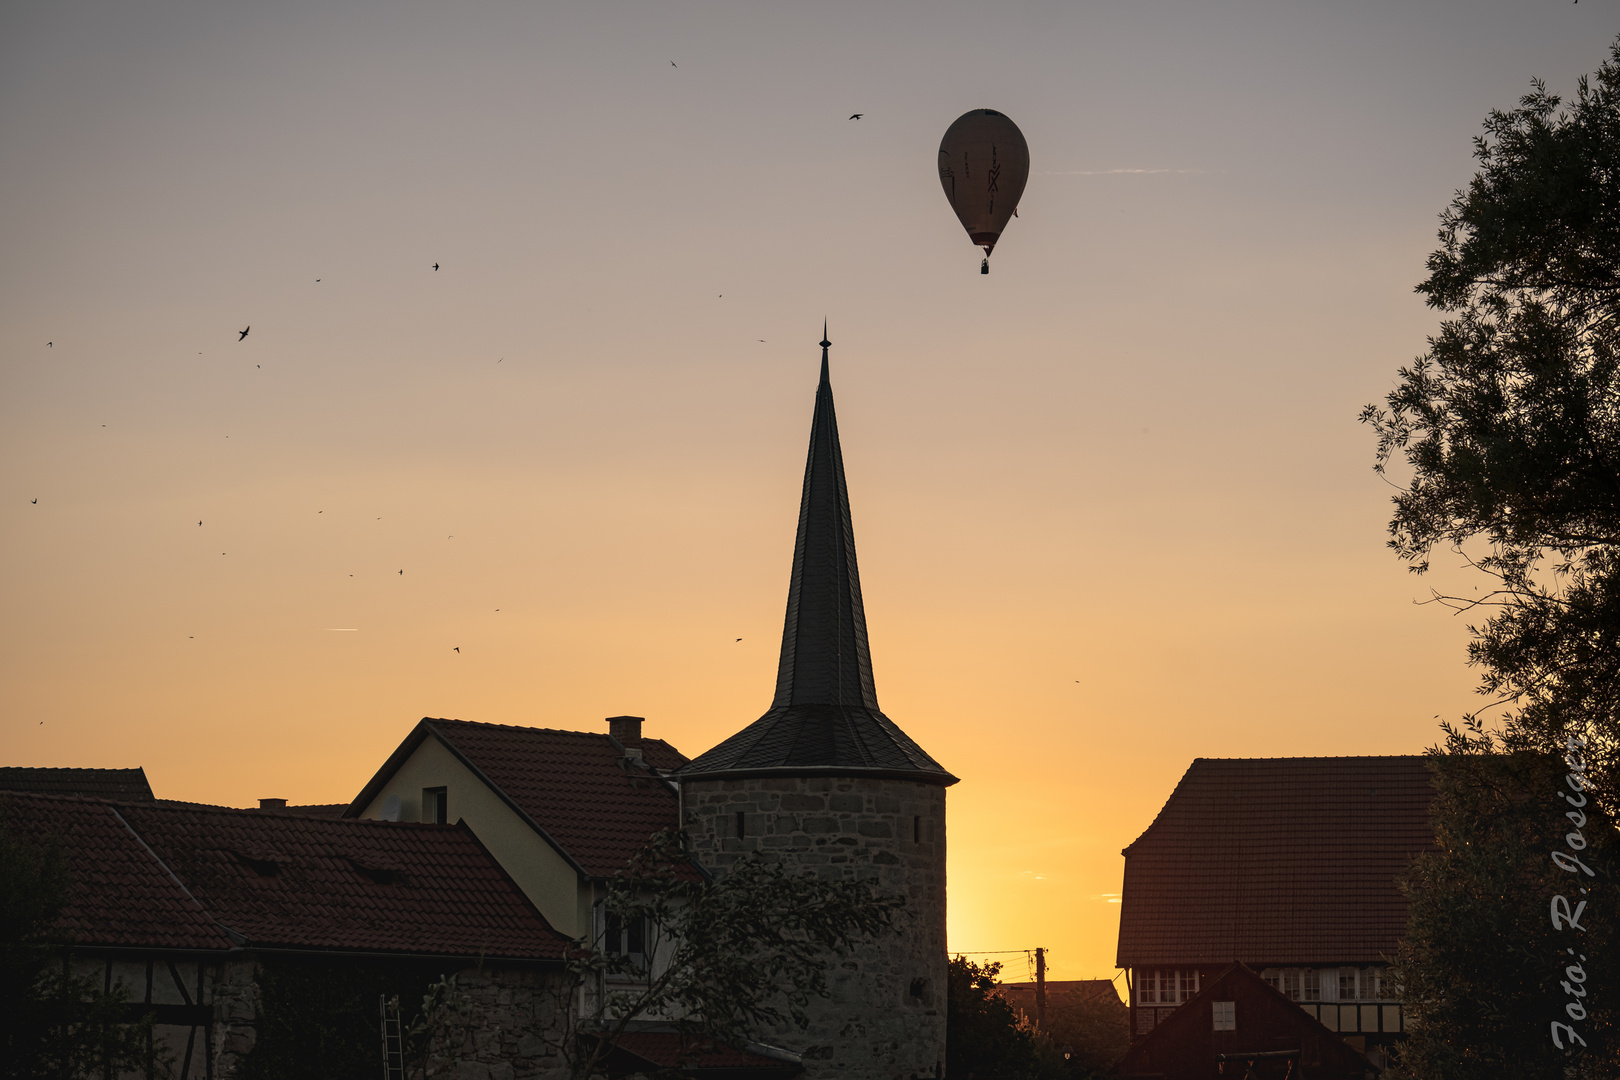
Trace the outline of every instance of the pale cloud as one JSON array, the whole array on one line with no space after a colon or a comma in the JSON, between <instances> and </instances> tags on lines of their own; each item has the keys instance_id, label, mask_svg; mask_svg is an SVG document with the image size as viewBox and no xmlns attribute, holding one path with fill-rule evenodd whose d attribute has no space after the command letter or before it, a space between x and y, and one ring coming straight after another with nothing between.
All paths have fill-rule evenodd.
<instances>
[{"instance_id":1,"label":"pale cloud","mask_svg":"<svg viewBox=\"0 0 1620 1080\"><path fill-rule=\"evenodd\" d=\"M1116 168L1099 170L1053 170L1039 171L1035 175L1066 176L1128 175L1178 174L1183 175L1199 175L1225 172L1227 170L1208 170L1200 168Z\"/></svg>"}]
</instances>

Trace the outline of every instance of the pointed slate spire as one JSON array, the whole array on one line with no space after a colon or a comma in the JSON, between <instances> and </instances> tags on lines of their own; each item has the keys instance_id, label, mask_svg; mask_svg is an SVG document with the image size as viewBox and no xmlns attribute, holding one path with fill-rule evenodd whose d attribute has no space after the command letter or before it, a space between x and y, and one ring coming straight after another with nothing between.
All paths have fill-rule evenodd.
<instances>
[{"instance_id":1,"label":"pointed slate spire","mask_svg":"<svg viewBox=\"0 0 1620 1080\"><path fill-rule=\"evenodd\" d=\"M824 322L821 368L803 487L775 696L769 711L756 722L685 766L678 774L681 779L750 775L898 775L926 782L949 784L956 780L879 710L876 697L846 482L829 374L828 341Z\"/></svg>"},{"instance_id":2,"label":"pointed slate spire","mask_svg":"<svg viewBox=\"0 0 1620 1080\"><path fill-rule=\"evenodd\" d=\"M824 324L820 381L817 391L790 582L774 708L796 705L847 705L878 709L876 698L845 476L829 374L829 345Z\"/></svg>"}]
</instances>

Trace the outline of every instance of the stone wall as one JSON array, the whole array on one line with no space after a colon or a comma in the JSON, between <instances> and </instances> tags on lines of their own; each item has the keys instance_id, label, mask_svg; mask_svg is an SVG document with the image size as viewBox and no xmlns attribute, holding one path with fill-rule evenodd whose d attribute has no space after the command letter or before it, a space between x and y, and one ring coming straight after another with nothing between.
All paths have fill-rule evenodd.
<instances>
[{"instance_id":1,"label":"stone wall","mask_svg":"<svg viewBox=\"0 0 1620 1080\"><path fill-rule=\"evenodd\" d=\"M564 1032L558 1006L568 1006L567 995L559 993L562 976L558 969L508 968L488 964L455 973L456 988L440 1017L427 1061L427 1076L436 1080L563 1080L569 1073L557 1047ZM169 1075L188 1080L211 1076L219 1080L238 1080L257 1041L262 1006L258 961L247 958L173 960L192 1000L201 981L200 1003L213 1007L210 1028L159 1023L152 1029L158 1061L168 1060ZM86 952L74 956L75 973L123 987L131 1000L163 1006L187 1004L174 985L167 957L120 954L114 960ZM405 1003L405 1022L410 1023L419 1001ZM366 1051L379 1053L381 1036L374 1036ZM188 1043L192 1048L189 1069L181 1076ZM339 969L346 961L334 960L328 962ZM144 1072L119 1079L134 1080Z\"/></svg>"},{"instance_id":2,"label":"stone wall","mask_svg":"<svg viewBox=\"0 0 1620 1080\"><path fill-rule=\"evenodd\" d=\"M809 1080L836 1077L852 1080L908 1080L912 1077L933 1077L943 1067L945 1044L946 945L945 790L942 786L902 780L835 777L710 779L682 784L683 824L701 861L721 873L744 852L761 851L830 879L862 879L907 898L894 932L859 953L836 960L828 973L829 998L810 1002L810 1027L802 1032L792 1024L759 1035L760 1041L802 1053Z\"/></svg>"},{"instance_id":3,"label":"stone wall","mask_svg":"<svg viewBox=\"0 0 1620 1080\"><path fill-rule=\"evenodd\" d=\"M559 994L560 974L488 966L459 972L455 977L455 988L429 1050L426 1076L448 1080L561 1080L569 1074L558 1045L566 1032L560 1009L571 1006L566 996Z\"/></svg>"}]
</instances>

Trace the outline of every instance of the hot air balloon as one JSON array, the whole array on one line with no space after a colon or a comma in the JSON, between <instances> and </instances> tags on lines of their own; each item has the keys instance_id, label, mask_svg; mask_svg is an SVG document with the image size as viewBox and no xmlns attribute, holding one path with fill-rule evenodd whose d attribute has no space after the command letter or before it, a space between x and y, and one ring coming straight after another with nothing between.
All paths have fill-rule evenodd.
<instances>
[{"instance_id":1,"label":"hot air balloon","mask_svg":"<svg viewBox=\"0 0 1620 1080\"><path fill-rule=\"evenodd\" d=\"M1029 162L1028 146L1020 130L1009 117L992 109L975 109L959 117L946 131L940 146L938 161L940 179L947 198L973 243L986 249L980 273L989 273L988 257L1016 208L1027 181Z\"/></svg>"}]
</instances>

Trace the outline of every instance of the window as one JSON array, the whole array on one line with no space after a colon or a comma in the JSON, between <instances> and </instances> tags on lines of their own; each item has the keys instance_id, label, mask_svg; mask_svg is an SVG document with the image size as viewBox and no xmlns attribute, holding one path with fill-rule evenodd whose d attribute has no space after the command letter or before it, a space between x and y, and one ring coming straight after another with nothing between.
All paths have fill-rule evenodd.
<instances>
[{"instance_id":1,"label":"window","mask_svg":"<svg viewBox=\"0 0 1620 1080\"><path fill-rule=\"evenodd\" d=\"M1374 995L1377 1000L1391 1000L1398 997L1393 981L1388 972L1380 969L1372 973L1372 978L1374 982Z\"/></svg>"},{"instance_id":2,"label":"window","mask_svg":"<svg viewBox=\"0 0 1620 1080\"><path fill-rule=\"evenodd\" d=\"M444 786L436 788L423 789L422 796L422 821L435 824L448 824L448 807L447 790Z\"/></svg>"},{"instance_id":3,"label":"window","mask_svg":"<svg viewBox=\"0 0 1620 1080\"><path fill-rule=\"evenodd\" d=\"M1274 989L1281 992L1282 988L1282 977L1281 973L1275 970L1269 970L1263 973L1263 980Z\"/></svg>"},{"instance_id":4,"label":"window","mask_svg":"<svg viewBox=\"0 0 1620 1080\"><path fill-rule=\"evenodd\" d=\"M1358 993L1358 973L1356 969L1350 968L1340 968L1338 975L1338 1001L1353 1001L1357 999Z\"/></svg>"},{"instance_id":5,"label":"window","mask_svg":"<svg viewBox=\"0 0 1620 1080\"><path fill-rule=\"evenodd\" d=\"M1157 1002L1157 972L1152 970L1141 972L1139 977L1138 996L1139 1003L1152 1004Z\"/></svg>"},{"instance_id":6,"label":"window","mask_svg":"<svg viewBox=\"0 0 1620 1080\"><path fill-rule=\"evenodd\" d=\"M1316 969L1304 969L1303 974L1303 1000L1312 1002L1321 1000L1321 986L1320 971Z\"/></svg>"},{"instance_id":7,"label":"window","mask_svg":"<svg viewBox=\"0 0 1620 1080\"><path fill-rule=\"evenodd\" d=\"M1180 987L1179 1000L1184 1001L1188 1000L1197 993L1198 974L1196 970L1179 971Z\"/></svg>"},{"instance_id":8,"label":"window","mask_svg":"<svg viewBox=\"0 0 1620 1080\"><path fill-rule=\"evenodd\" d=\"M1235 1014L1235 1001L1216 1001L1212 1003L1213 1031L1236 1031Z\"/></svg>"},{"instance_id":9,"label":"window","mask_svg":"<svg viewBox=\"0 0 1620 1080\"><path fill-rule=\"evenodd\" d=\"M1281 991L1291 1000L1296 1001L1301 1000L1301 973L1297 970L1283 971Z\"/></svg>"},{"instance_id":10,"label":"window","mask_svg":"<svg viewBox=\"0 0 1620 1080\"><path fill-rule=\"evenodd\" d=\"M617 913L605 913L603 941L603 951L609 954L629 957L638 963L644 959L646 948L646 925L644 919L638 918L625 921Z\"/></svg>"},{"instance_id":11,"label":"window","mask_svg":"<svg viewBox=\"0 0 1620 1080\"><path fill-rule=\"evenodd\" d=\"M745 837L746 827L746 817L744 811L738 811L735 816L736 818L736 838L740 840Z\"/></svg>"}]
</instances>

